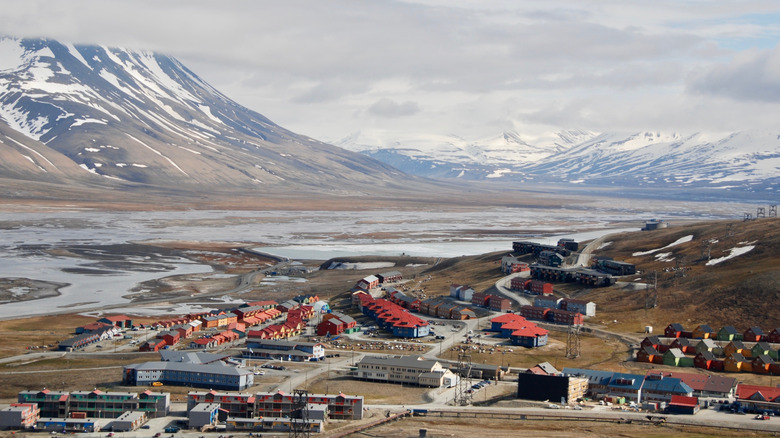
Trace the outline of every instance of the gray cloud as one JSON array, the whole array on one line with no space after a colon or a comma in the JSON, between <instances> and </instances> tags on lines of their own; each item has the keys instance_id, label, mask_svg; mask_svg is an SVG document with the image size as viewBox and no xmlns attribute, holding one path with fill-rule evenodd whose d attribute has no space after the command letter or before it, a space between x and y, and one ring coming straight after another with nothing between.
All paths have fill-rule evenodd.
<instances>
[{"instance_id":1,"label":"gray cloud","mask_svg":"<svg viewBox=\"0 0 780 438\"><path fill-rule=\"evenodd\" d=\"M408 101L400 103L388 98L382 98L368 108L368 114L379 117L392 118L404 117L413 115L421 111L419 106L416 102Z\"/></svg>"},{"instance_id":2,"label":"gray cloud","mask_svg":"<svg viewBox=\"0 0 780 438\"><path fill-rule=\"evenodd\" d=\"M770 50L752 50L739 55L731 63L719 63L706 70L695 72L691 77L688 83L688 87L691 92L696 93L727 97L737 100L749 100L780 103L780 46L776 46Z\"/></svg>"}]
</instances>

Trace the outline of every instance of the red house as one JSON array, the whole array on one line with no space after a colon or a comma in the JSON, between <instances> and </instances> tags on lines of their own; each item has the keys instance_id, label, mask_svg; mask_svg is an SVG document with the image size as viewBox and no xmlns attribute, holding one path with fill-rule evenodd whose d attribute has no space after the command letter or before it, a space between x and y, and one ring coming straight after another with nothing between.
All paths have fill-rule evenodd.
<instances>
[{"instance_id":1,"label":"red house","mask_svg":"<svg viewBox=\"0 0 780 438\"><path fill-rule=\"evenodd\" d=\"M173 346L177 344L180 340L180 336L179 332L175 330L164 332L156 336L164 341L166 345Z\"/></svg>"},{"instance_id":2,"label":"red house","mask_svg":"<svg viewBox=\"0 0 780 438\"><path fill-rule=\"evenodd\" d=\"M185 324L183 325L179 325L173 328L172 330L176 330L179 334L179 338L182 339L190 337L194 331L194 326L193 326L189 324Z\"/></svg>"},{"instance_id":3,"label":"red house","mask_svg":"<svg viewBox=\"0 0 780 438\"><path fill-rule=\"evenodd\" d=\"M694 367L704 369L710 370L714 370L716 366L714 363L719 362L711 351L702 351L695 356L694 361Z\"/></svg>"},{"instance_id":4,"label":"red house","mask_svg":"<svg viewBox=\"0 0 780 438\"><path fill-rule=\"evenodd\" d=\"M553 295L553 285L550 283L538 280L526 280L524 285L524 289L532 294L539 295Z\"/></svg>"},{"instance_id":5,"label":"red house","mask_svg":"<svg viewBox=\"0 0 780 438\"><path fill-rule=\"evenodd\" d=\"M163 339L152 339L145 342L139 347L139 351L146 352L156 352L165 347L166 343Z\"/></svg>"},{"instance_id":6,"label":"red house","mask_svg":"<svg viewBox=\"0 0 780 438\"><path fill-rule=\"evenodd\" d=\"M492 296L489 300L489 306L491 310L496 311L503 312L511 310L511 301L506 298L496 296Z\"/></svg>"},{"instance_id":7,"label":"red house","mask_svg":"<svg viewBox=\"0 0 780 438\"><path fill-rule=\"evenodd\" d=\"M341 334L345 329L345 323L337 318L331 318L320 323L317 327L317 336L335 336Z\"/></svg>"},{"instance_id":8,"label":"red house","mask_svg":"<svg viewBox=\"0 0 780 438\"><path fill-rule=\"evenodd\" d=\"M673 338L683 337L684 329L682 325L678 323L670 323L665 329L664 333L664 337Z\"/></svg>"},{"instance_id":9,"label":"red house","mask_svg":"<svg viewBox=\"0 0 780 438\"><path fill-rule=\"evenodd\" d=\"M769 333L768 337L768 341L771 343L780 343L780 328L775 328Z\"/></svg>"},{"instance_id":10,"label":"red house","mask_svg":"<svg viewBox=\"0 0 780 438\"><path fill-rule=\"evenodd\" d=\"M551 310L547 308L536 307L532 306L522 306L520 309L520 314L524 317L531 320L547 320L547 313Z\"/></svg>"},{"instance_id":11,"label":"red house","mask_svg":"<svg viewBox=\"0 0 780 438\"><path fill-rule=\"evenodd\" d=\"M695 345L692 345L688 338L675 338L673 342L669 346L669 348L678 348L685 354L695 354L696 350Z\"/></svg>"},{"instance_id":12,"label":"red house","mask_svg":"<svg viewBox=\"0 0 780 438\"><path fill-rule=\"evenodd\" d=\"M775 363L773 359L767 355L760 355L751 360L752 372L760 374L769 374L771 366Z\"/></svg>"},{"instance_id":13,"label":"red house","mask_svg":"<svg viewBox=\"0 0 780 438\"><path fill-rule=\"evenodd\" d=\"M763 331L760 327L754 326L756 327L751 327L746 330L743 335L743 341L752 342L757 342L766 341L766 336Z\"/></svg>"},{"instance_id":14,"label":"red house","mask_svg":"<svg viewBox=\"0 0 780 438\"><path fill-rule=\"evenodd\" d=\"M663 363L663 354L659 353L656 349L651 346L644 346L646 347L641 347L637 353L637 361L647 363Z\"/></svg>"},{"instance_id":15,"label":"red house","mask_svg":"<svg viewBox=\"0 0 780 438\"><path fill-rule=\"evenodd\" d=\"M484 307L487 307L490 299L492 295L482 292L476 292L472 295L472 299L471 301L473 305Z\"/></svg>"}]
</instances>

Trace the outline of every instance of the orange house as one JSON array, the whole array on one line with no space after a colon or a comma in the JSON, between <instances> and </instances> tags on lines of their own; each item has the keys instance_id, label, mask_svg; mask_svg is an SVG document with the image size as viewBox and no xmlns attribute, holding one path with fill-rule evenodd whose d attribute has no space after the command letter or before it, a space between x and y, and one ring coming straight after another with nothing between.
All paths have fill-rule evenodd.
<instances>
[{"instance_id":1,"label":"orange house","mask_svg":"<svg viewBox=\"0 0 780 438\"><path fill-rule=\"evenodd\" d=\"M748 372L752 370L749 360L748 362L743 355L738 353L734 353L726 358L724 361L724 371L735 372Z\"/></svg>"}]
</instances>

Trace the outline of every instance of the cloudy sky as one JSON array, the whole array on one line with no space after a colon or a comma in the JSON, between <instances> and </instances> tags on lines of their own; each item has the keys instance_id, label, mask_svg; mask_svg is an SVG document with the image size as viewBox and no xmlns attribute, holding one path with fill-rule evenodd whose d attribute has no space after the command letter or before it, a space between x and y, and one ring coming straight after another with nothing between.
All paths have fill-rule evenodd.
<instances>
[{"instance_id":1,"label":"cloudy sky","mask_svg":"<svg viewBox=\"0 0 780 438\"><path fill-rule=\"evenodd\" d=\"M3 20L2 33L11 36L53 38L71 42L153 50L174 56L226 95L291 130L332 142L360 131L366 142L426 135L453 135L473 140L513 129L530 140L561 129L628 132L632 131L721 132L777 126L780 107L780 2L773 0L611 0L595 1L567 0L525 1L513 0L375 0L113 1L1 1Z\"/></svg>"}]
</instances>

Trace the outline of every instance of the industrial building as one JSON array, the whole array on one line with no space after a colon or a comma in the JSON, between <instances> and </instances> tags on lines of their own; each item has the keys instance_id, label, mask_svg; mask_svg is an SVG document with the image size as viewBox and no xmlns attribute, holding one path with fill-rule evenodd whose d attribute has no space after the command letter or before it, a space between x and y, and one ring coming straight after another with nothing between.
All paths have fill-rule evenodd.
<instances>
[{"instance_id":1,"label":"industrial building","mask_svg":"<svg viewBox=\"0 0 780 438\"><path fill-rule=\"evenodd\" d=\"M384 357L366 356L358 364L355 378L392 383L410 384L422 386L441 387L450 387L456 385L458 381L458 377L443 366L439 361L424 359L420 356L388 356Z\"/></svg>"},{"instance_id":2,"label":"industrial building","mask_svg":"<svg viewBox=\"0 0 780 438\"><path fill-rule=\"evenodd\" d=\"M552 375L528 373L520 373L518 376L518 383L517 398L531 400L543 401L548 400L553 403L570 404L574 403L579 399L584 397L588 389L588 379L580 377L561 375Z\"/></svg>"}]
</instances>

